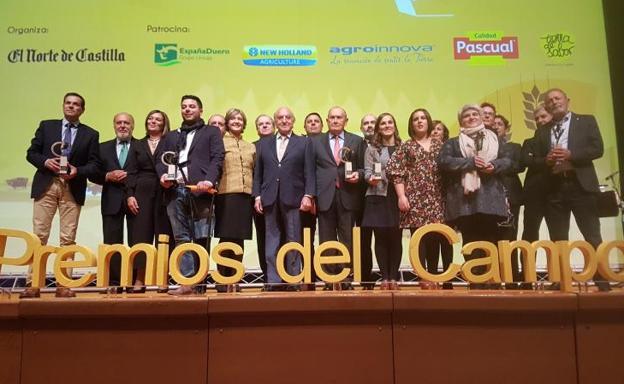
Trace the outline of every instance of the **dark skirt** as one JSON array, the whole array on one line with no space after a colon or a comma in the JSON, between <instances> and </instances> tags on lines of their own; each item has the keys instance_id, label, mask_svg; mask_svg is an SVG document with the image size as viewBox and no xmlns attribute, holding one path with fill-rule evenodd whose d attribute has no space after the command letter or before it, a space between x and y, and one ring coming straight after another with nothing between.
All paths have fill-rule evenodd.
<instances>
[{"instance_id":1,"label":"dark skirt","mask_svg":"<svg viewBox=\"0 0 624 384\"><path fill-rule=\"evenodd\" d=\"M244 193L229 193L227 194L217 194L215 198L215 219L216 219L214 236L220 238L245 239L252 239L252 225L253 199L251 195Z\"/></svg>"},{"instance_id":2,"label":"dark skirt","mask_svg":"<svg viewBox=\"0 0 624 384\"><path fill-rule=\"evenodd\" d=\"M362 223L362 227L399 227L400 217L400 212L398 208L398 199L394 187L391 183L388 187L387 196L378 196L374 195L366 196L365 201L365 205Z\"/></svg>"}]
</instances>

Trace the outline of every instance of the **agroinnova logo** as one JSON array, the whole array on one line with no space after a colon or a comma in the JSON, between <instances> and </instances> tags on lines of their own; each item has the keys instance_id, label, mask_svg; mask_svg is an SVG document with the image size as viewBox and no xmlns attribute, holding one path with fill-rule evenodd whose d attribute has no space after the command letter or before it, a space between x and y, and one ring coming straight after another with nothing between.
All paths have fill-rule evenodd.
<instances>
[{"instance_id":1,"label":"agroinnova logo","mask_svg":"<svg viewBox=\"0 0 624 384\"><path fill-rule=\"evenodd\" d=\"M519 58L519 45L517 36L504 36L502 32L473 32L465 36L453 38L453 50L455 60L468 60L470 64L479 65L497 65L504 64L506 60Z\"/></svg>"}]
</instances>

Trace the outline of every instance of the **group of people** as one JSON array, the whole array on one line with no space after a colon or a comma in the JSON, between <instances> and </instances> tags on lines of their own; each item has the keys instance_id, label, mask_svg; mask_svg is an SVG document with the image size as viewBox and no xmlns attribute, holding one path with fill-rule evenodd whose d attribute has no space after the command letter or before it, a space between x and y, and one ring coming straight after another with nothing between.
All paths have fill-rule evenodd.
<instances>
[{"instance_id":1,"label":"group of people","mask_svg":"<svg viewBox=\"0 0 624 384\"><path fill-rule=\"evenodd\" d=\"M27 152L27 160L37 168L32 186L34 232L46 245L56 210L61 218L60 246L74 244L81 207L84 203L87 180L103 185L101 205L104 244L124 243L124 222L128 233L127 244L154 243L159 234L170 234L172 246L194 241L210 250L211 236L244 247L245 240L251 239L255 223L258 254L267 290L315 290L315 284L285 285L277 272L276 257L281 244L302 241L303 229L310 228L313 238L317 228L320 243L336 240L353 250L352 228L361 227L362 288L373 290L371 241L374 234L374 253L382 276L381 289L398 289L402 230L413 232L426 224L445 223L460 231L464 242L481 241L516 240L520 205L525 205L523 240L538 240L540 223L545 216L551 240L567 240L571 211L585 239L595 246L601 242L600 223L596 213L597 176L592 161L602 156L603 144L594 116L577 115L569 111L567 94L558 88L545 93L545 104L535 109L536 134L521 145L511 142L511 125L490 103L467 104L458 111L459 135L449 139L449 129L422 107L413 111L407 121L408 138L402 141L395 118L391 113L367 114L360 121L361 136L347 131L348 113L339 106L330 108L325 119L313 111L304 118L305 135L294 134L295 116L289 107L279 107L272 116L261 114L254 120L259 139L251 144L243 138L248 116L237 107L202 120L203 106L198 96L186 95L181 98L181 127L172 131L167 113L159 110L150 111L145 118L145 137L133 139L134 119L130 113L117 113L113 119L115 139L100 144L97 131L79 122L86 105L83 96L70 92L63 99L63 119L42 121ZM441 234L427 234L420 243L420 260L429 273L438 273L440 258L444 271L453 260L453 248ZM195 275L200 267L197 253L187 252L180 259L180 272L187 277ZM145 259L136 258L133 291L144 291ZM294 276L302 269L301 255L292 251L286 255L284 268ZM120 258L111 260L111 285L119 284ZM327 290L353 289L349 276L340 284L325 284ZM521 263L514 256L514 280L522 282ZM195 287L180 285L172 294L191 294ZM327 265L326 273L338 274L346 265ZM241 260L243 255L229 249L223 256ZM57 296L72 296L74 292L59 286ZM37 288L26 289L23 297L38 297ZM483 250L474 250L466 259L484 257ZM219 273L229 277L235 270L219 266ZM523 188L518 175L528 168ZM217 291L227 291L231 286L217 286ZM425 280L421 287L432 288Z\"/></svg>"}]
</instances>

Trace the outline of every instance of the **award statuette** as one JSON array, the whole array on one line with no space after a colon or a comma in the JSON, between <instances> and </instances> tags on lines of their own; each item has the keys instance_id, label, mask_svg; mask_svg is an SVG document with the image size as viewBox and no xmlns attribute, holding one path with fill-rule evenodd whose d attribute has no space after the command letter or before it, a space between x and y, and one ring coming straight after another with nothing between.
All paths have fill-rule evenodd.
<instances>
[{"instance_id":1,"label":"award statuette","mask_svg":"<svg viewBox=\"0 0 624 384\"><path fill-rule=\"evenodd\" d=\"M59 169L58 174L65 174L70 175L70 169L68 165L68 157L64 154L65 150L64 144L61 140L51 145L51 150L52 154L59 158Z\"/></svg>"},{"instance_id":2,"label":"award statuette","mask_svg":"<svg viewBox=\"0 0 624 384\"><path fill-rule=\"evenodd\" d=\"M172 151L165 151L161 156L161 162L165 165L167 165L167 171L166 175L165 180L170 181L176 181L177 177L177 154Z\"/></svg>"},{"instance_id":3,"label":"award statuette","mask_svg":"<svg viewBox=\"0 0 624 384\"><path fill-rule=\"evenodd\" d=\"M353 168L351 160L352 150L348 147L344 146L340 149L339 154L340 158L343 163L344 163L345 167L345 178L350 178L353 173Z\"/></svg>"},{"instance_id":4,"label":"award statuette","mask_svg":"<svg viewBox=\"0 0 624 384\"><path fill-rule=\"evenodd\" d=\"M377 180L381 180L382 178L381 163L379 162L374 162L373 166L373 170L372 179Z\"/></svg>"}]
</instances>

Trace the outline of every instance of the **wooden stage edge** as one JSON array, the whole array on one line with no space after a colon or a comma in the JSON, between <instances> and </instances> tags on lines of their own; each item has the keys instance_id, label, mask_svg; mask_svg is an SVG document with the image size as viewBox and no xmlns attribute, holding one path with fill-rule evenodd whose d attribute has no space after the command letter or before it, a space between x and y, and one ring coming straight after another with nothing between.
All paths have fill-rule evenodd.
<instances>
[{"instance_id":1,"label":"wooden stage edge","mask_svg":"<svg viewBox=\"0 0 624 384\"><path fill-rule=\"evenodd\" d=\"M278 292L260 292L256 289L224 294L211 293L187 297L175 297L156 293L111 295L81 292L73 299L57 299L46 293L39 299L19 300L16 293L0 298L0 384L51 382L78 383L249 383L494 383L592 383L622 382L621 358L624 341L624 291L564 293L553 291L488 291L403 289L398 291Z\"/></svg>"}]
</instances>

